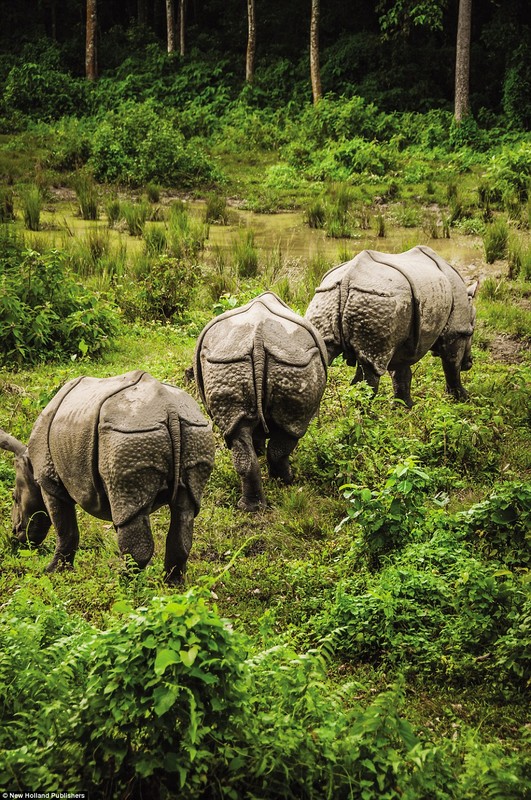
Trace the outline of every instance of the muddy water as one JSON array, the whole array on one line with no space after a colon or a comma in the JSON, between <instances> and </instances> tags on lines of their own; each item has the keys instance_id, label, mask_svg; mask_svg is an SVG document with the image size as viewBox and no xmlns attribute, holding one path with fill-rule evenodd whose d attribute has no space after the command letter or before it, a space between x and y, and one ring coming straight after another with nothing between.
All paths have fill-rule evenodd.
<instances>
[{"instance_id":1,"label":"muddy water","mask_svg":"<svg viewBox=\"0 0 531 800\"><path fill-rule=\"evenodd\" d=\"M329 239L322 230L310 229L304 222L302 212L283 212L275 214L260 214L239 209L230 209L230 225L211 225L205 252L205 260L210 262L217 248L229 253L234 243L245 229L252 229L260 260L265 263L271 253L280 253L282 262L303 265L319 255L329 267L352 257L365 248L388 252L401 252L419 244L430 246L458 269L466 280L483 279L490 275L505 275L507 269L504 262L486 265L481 237L466 236L452 230L450 239L441 238L433 239L421 228L403 228L386 223L386 237L378 238L374 227L367 230L357 229L353 238ZM124 226L109 230L104 215L96 222L81 220L76 214L76 201L68 202L63 201L48 207L41 216L43 230L33 234L25 232L28 243L37 248L41 242L48 247L67 248L76 239L86 239L95 228L108 237L110 249L125 248L129 254L141 253L144 247L143 239L129 235ZM202 217L204 213L204 203L195 201L189 203L192 214Z\"/></svg>"}]
</instances>

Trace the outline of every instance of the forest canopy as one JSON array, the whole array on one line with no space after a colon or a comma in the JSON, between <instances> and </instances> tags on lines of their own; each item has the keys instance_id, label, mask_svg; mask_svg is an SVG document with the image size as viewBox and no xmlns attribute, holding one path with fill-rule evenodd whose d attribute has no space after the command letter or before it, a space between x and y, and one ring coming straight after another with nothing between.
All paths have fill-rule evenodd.
<instances>
[{"instance_id":1,"label":"forest canopy","mask_svg":"<svg viewBox=\"0 0 531 800\"><path fill-rule=\"evenodd\" d=\"M377 104L383 111L427 111L433 108L451 110L453 101L456 36L459 3L455 0L431 0L425 3L384 0L378 3L329 1L321 4L319 26L322 91L326 95L353 97L357 95ZM12 3L1 0L0 85L4 86L4 106L11 101L10 88L16 83L17 71L35 64L48 71L46 76L32 74L26 78L30 86L45 79L54 96L54 114L87 109L82 90L73 91L68 82L85 76L86 0L45 0L36 4L28 0ZM520 128L530 124L531 70L529 62L529 31L524 0L475 3L472 9L470 64L470 102L472 112L487 128L493 116L504 112L508 124ZM176 5L176 25L181 25L177 11L182 8L183 56L176 52L158 61L158 72L150 77L158 82L180 72L185 64L196 71L195 91L200 91L201 84L230 97L237 96L246 83L247 9L242 0L208 0L202 3L186 0ZM307 102L311 97L308 61L311 1L255 0L256 38L256 77L252 89L253 100L266 105ZM97 57L99 77L129 77L133 96L142 90L130 77L155 64L155 53L166 56L167 28L166 4L161 0L112 1L97 4Z\"/></svg>"}]
</instances>

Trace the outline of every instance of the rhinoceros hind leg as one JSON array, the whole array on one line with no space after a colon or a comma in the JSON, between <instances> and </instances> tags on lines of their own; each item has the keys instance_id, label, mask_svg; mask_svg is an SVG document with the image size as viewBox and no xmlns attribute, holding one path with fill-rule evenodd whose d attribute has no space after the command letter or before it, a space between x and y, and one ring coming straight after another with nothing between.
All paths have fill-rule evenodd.
<instances>
[{"instance_id":1,"label":"rhinoceros hind leg","mask_svg":"<svg viewBox=\"0 0 531 800\"><path fill-rule=\"evenodd\" d=\"M175 504L171 506L171 518L169 530L166 541L165 562L165 581L171 584L178 584L183 582L187 561L192 545L195 505L186 487L181 487L178 492Z\"/></svg>"},{"instance_id":2,"label":"rhinoceros hind leg","mask_svg":"<svg viewBox=\"0 0 531 800\"><path fill-rule=\"evenodd\" d=\"M364 380L372 388L375 395L377 394L379 386L380 376L369 362L358 360L355 376L352 381L352 384L358 383Z\"/></svg>"},{"instance_id":3,"label":"rhinoceros hind leg","mask_svg":"<svg viewBox=\"0 0 531 800\"><path fill-rule=\"evenodd\" d=\"M154 543L149 521L149 517L146 513L145 515L138 515L125 524L117 527L117 534L119 549L123 557L129 555L135 563L139 569L143 569L149 562L154 552Z\"/></svg>"},{"instance_id":4,"label":"rhinoceros hind leg","mask_svg":"<svg viewBox=\"0 0 531 800\"><path fill-rule=\"evenodd\" d=\"M79 532L74 504L62 501L47 494L44 499L50 518L55 529L57 538L55 551L52 559L46 568L46 572L52 572L62 568L73 566L74 558L79 545Z\"/></svg>"},{"instance_id":5,"label":"rhinoceros hind leg","mask_svg":"<svg viewBox=\"0 0 531 800\"><path fill-rule=\"evenodd\" d=\"M411 389L412 373L410 365L404 365L394 370L391 370L390 373L392 380L395 398L403 402L407 408L412 408L413 404L410 391Z\"/></svg>"},{"instance_id":6,"label":"rhinoceros hind leg","mask_svg":"<svg viewBox=\"0 0 531 800\"><path fill-rule=\"evenodd\" d=\"M248 427L240 426L236 434L231 440L230 447L231 447L233 463L236 471L240 477L242 486L242 495L237 506L242 510L252 512L257 511L266 506L266 499L263 491L260 468L254 446L252 433Z\"/></svg>"},{"instance_id":7,"label":"rhinoceros hind leg","mask_svg":"<svg viewBox=\"0 0 531 800\"><path fill-rule=\"evenodd\" d=\"M281 431L271 431L271 435L267 449L267 455L268 469L270 477L279 479L284 483L288 485L293 482L293 473L289 462L289 458L296 446L298 441L295 437L291 436Z\"/></svg>"}]
</instances>

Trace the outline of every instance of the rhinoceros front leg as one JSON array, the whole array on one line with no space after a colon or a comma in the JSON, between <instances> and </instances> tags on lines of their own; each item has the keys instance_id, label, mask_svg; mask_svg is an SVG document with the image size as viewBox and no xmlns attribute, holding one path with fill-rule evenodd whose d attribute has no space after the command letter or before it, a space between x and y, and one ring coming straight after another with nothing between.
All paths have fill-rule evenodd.
<instances>
[{"instance_id":1,"label":"rhinoceros front leg","mask_svg":"<svg viewBox=\"0 0 531 800\"><path fill-rule=\"evenodd\" d=\"M57 499L58 498L43 493L45 504L53 526L56 532L56 548L51 561L46 568L46 572L52 572L63 567L73 565L75 555L79 545L79 531L74 503Z\"/></svg>"},{"instance_id":2,"label":"rhinoceros front leg","mask_svg":"<svg viewBox=\"0 0 531 800\"><path fill-rule=\"evenodd\" d=\"M166 541L165 562L165 580L169 583L175 584L183 582L188 557L192 546L193 530L195 511L195 505L186 487L179 487L175 503L171 507L171 517L169 530Z\"/></svg>"},{"instance_id":3,"label":"rhinoceros front leg","mask_svg":"<svg viewBox=\"0 0 531 800\"><path fill-rule=\"evenodd\" d=\"M461 382L461 369L454 360L450 360L442 356L442 364L446 381L446 391L450 394L457 400L464 401L468 399L468 394Z\"/></svg>"},{"instance_id":4,"label":"rhinoceros front leg","mask_svg":"<svg viewBox=\"0 0 531 800\"><path fill-rule=\"evenodd\" d=\"M122 556L130 556L139 569L143 569L149 562L154 552L154 543L148 514L139 514L123 525L117 526L117 536L119 549Z\"/></svg>"},{"instance_id":5,"label":"rhinoceros front leg","mask_svg":"<svg viewBox=\"0 0 531 800\"><path fill-rule=\"evenodd\" d=\"M241 480L242 490L242 495L238 503L240 509L251 512L257 511L262 507L266 507L266 500L263 490L259 464L255 450L252 433L248 427L240 426L236 434L231 440L230 445L234 467Z\"/></svg>"},{"instance_id":6,"label":"rhinoceros front leg","mask_svg":"<svg viewBox=\"0 0 531 800\"><path fill-rule=\"evenodd\" d=\"M289 460L291 454L295 448L298 442L296 438L281 431L272 431L267 449L267 458L269 474L272 478L277 478L289 485L293 482L293 475Z\"/></svg>"},{"instance_id":7,"label":"rhinoceros front leg","mask_svg":"<svg viewBox=\"0 0 531 800\"><path fill-rule=\"evenodd\" d=\"M392 379L394 394L395 398L404 402L405 405L409 408L413 407L413 402L411 396L412 371L410 365L404 365L394 370L390 370L390 374Z\"/></svg>"}]
</instances>

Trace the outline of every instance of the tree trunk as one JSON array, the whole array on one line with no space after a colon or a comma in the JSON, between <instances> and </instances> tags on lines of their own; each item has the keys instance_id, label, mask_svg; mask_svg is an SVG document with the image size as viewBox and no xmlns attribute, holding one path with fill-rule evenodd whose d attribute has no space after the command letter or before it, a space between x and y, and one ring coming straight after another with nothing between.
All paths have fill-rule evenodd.
<instances>
[{"instance_id":1,"label":"tree trunk","mask_svg":"<svg viewBox=\"0 0 531 800\"><path fill-rule=\"evenodd\" d=\"M167 53L175 53L175 25L174 4L174 0L166 0L166 10L167 32Z\"/></svg>"},{"instance_id":2,"label":"tree trunk","mask_svg":"<svg viewBox=\"0 0 531 800\"><path fill-rule=\"evenodd\" d=\"M139 25L146 25L147 20L146 5L146 0L137 0L137 21Z\"/></svg>"},{"instance_id":3,"label":"tree trunk","mask_svg":"<svg viewBox=\"0 0 531 800\"><path fill-rule=\"evenodd\" d=\"M471 37L472 0L459 0L458 24L456 48L455 77L455 105L454 114L455 120L458 124L470 113L469 98L470 49Z\"/></svg>"},{"instance_id":4,"label":"tree trunk","mask_svg":"<svg viewBox=\"0 0 531 800\"><path fill-rule=\"evenodd\" d=\"M86 7L86 53L85 58L86 78L91 81L96 81L98 72L97 67L97 45L96 41L97 25L97 0L87 0Z\"/></svg>"},{"instance_id":5,"label":"tree trunk","mask_svg":"<svg viewBox=\"0 0 531 800\"><path fill-rule=\"evenodd\" d=\"M246 84L252 84L254 77L254 66L256 43L255 5L255 0L247 0L248 26L248 35L246 57Z\"/></svg>"},{"instance_id":6,"label":"tree trunk","mask_svg":"<svg viewBox=\"0 0 531 800\"><path fill-rule=\"evenodd\" d=\"M185 0L179 0L179 51L181 56L185 56Z\"/></svg>"},{"instance_id":7,"label":"tree trunk","mask_svg":"<svg viewBox=\"0 0 531 800\"><path fill-rule=\"evenodd\" d=\"M310 40L310 67L313 101L315 105L322 98L322 94L319 59L319 26L320 4L319 0L312 0L311 9Z\"/></svg>"}]
</instances>

